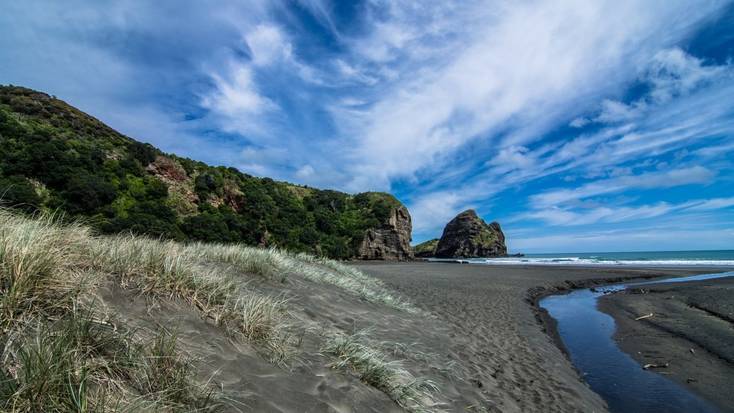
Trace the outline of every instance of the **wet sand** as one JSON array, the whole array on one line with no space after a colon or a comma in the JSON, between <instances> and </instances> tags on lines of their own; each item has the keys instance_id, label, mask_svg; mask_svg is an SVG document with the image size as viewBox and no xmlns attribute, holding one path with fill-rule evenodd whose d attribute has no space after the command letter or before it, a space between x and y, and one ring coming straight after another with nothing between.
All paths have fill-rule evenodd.
<instances>
[{"instance_id":1,"label":"wet sand","mask_svg":"<svg viewBox=\"0 0 734 413\"><path fill-rule=\"evenodd\" d=\"M598 308L614 317L617 327L615 338L622 350L629 354L642 365L651 364L664 367L654 369L714 403L724 411L734 411L734 401L731 396L734 392L734 279L720 279L682 284L664 284L642 287L601 297ZM649 314L653 316L638 320L634 319Z\"/></svg>"},{"instance_id":2,"label":"wet sand","mask_svg":"<svg viewBox=\"0 0 734 413\"><path fill-rule=\"evenodd\" d=\"M433 315L439 323L448 329L450 338L446 355L455 362L457 371L475 385L471 390L457 385L455 397L466 398L468 394L488 411L507 412L603 412L607 410L605 402L583 382L554 337L553 325L536 306L537 300L543 296L571 289L623 281L628 279L695 274L709 272L704 269L659 269L540 266L490 266L444 263L417 262L413 263L364 263L357 265L363 270L381 279Z\"/></svg>"}]
</instances>

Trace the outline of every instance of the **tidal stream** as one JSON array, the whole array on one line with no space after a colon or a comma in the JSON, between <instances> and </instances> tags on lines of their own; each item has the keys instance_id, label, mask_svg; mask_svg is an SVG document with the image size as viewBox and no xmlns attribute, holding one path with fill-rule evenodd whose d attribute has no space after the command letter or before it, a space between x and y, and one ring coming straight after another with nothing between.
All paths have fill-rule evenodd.
<instances>
[{"instance_id":1,"label":"tidal stream","mask_svg":"<svg viewBox=\"0 0 734 413\"><path fill-rule=\"evenodd\" d=\"M612 317L598 310L597 305L598 298L606 293L642 285L689 282L734 276L734 271L715 274L710 274L608 286L595 289L585 289L575 290L567 294L549 296L541 300L539 306L545 310L556 320L558 332L574 365L593 390L606 400L611 412L628 413L642 413L673 412L690 413L697 412L706 413L720 412L715 406L669 379L653 371L643 369L634 359L619 348L613 338L616 323Z\"/></svg>"}]
</instances>

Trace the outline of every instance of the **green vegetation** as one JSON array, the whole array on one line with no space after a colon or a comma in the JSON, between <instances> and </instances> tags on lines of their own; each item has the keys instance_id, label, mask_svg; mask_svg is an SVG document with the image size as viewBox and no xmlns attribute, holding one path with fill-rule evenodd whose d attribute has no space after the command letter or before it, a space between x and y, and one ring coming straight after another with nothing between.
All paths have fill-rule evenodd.
<instances>
[{"instance_id":1,"label":"green vegetation","mask_svg":"<svg viewBox=\"0 0 734 413\"><path fill-rule=\"evenodd\" d=\"M167 354L160 354L160 348L149 345L144 338L124 329L117 328L95 305L92 292L102 277L94 249L106 241L92 237L88 228L74 223L59 225L57 216L26 218L0 208L0 349L3 355L0 365L0 410L17 412L64 411L176 410L195 410L208 411L216 408L217 402L205 385L193 382L190 377L182 378L179 370L190 362L178 353L172 362L179 367L160 370L159 363L168 363L164 357L174 357L169 347ZM169 346L175 346L172 339L166 339ZM159 387L166 382L165 389Z\"/></svg>"},{"instance_id":2,"label":"green vegetation","mask_svg":"<svg viewBox=\"0 0 734 413\"><path fill-rule=\"evenodd\" d=\"M113 287L143 295L151 307L172 301L189 307L230 337L247 343L275 364L292 364L304 333L315 326L299 325L287 294L276 292L293 274L312 282L332 285L367 302L417 314L421 311L389 290L382 282L328 257L352 258L367 229L380 226L401 203L390 195L379 193L348 194L313 189L246 175L230 168L210 167L202 163L161 153L151 146L127 138L85 114L52 97L23 88L0 86L0 333L0 411L26 412L149 411L219 411L226 403L219 389L202 380L176 334L160 328L129 327L118 319L101 297ZM336 333L326 338L323 351L336 357L336 367L348 367L410 411L429 410L435 385L416 378L399 364L363 343L366 335L350 336Z\"/></svg>"},{"instance_id":3,"label":"green vegetation","mask_svg":"<svg viewBox=\"0 0 734 413\"><path fill-rule=\"evenodd\" d=\"M179 350L176 335L168 332L133 331L118 322L96 301L97 289L111 282L157 300L176 299L190 305L232 337L254 344L275 364L285 363L293 357L297 346L296 329L289 314L289 302L281 296L257 292L240 279L245 274L280 286L293 273L315 282L333 285L364 300L414 313L420 311L388 290L381 282L339 262L303 254L231 244L191 243L187 244L132 235L96 236L90 228L46 214L34 216L0 208L0 349L5 356L0 362L0 409L21 412L46 411L213 411L222 407L225 399L206 383L197 382L192 360ZM336 366L355 370L365 382L378 388L410 411L431 411L435 387L431 382L415 378L396 361L388 361L385 354L364 344L365 333L352 336L335 333L326 338L323 351L336 357Z\"/></svg>"},{"instance_id":4,"label":"green vegetation","mask_svg":"<svg viewBox=\"0 0 734 413\"><path fill-rule=\"evenodd\" d=\"M150 145L141 143L122 135L95 119L55 98L22 87L0 86L0 198L4 204L25 211L63 211L71 218L82 218L97 230L106 233L128 232L181 241L199 241L268 246L342 259L354 257L367 229L380 226L400 202L387 193L367 193L352 195L334 191L313 189L244 174L233 168L212 167L200 162L165 154Z\"/></svg>"},{"instance_id":5,"label":"green vegetation","mask_svg":"<svg viewBox=\"0 0 734 413\"><path fill-rule=\"evenodd\" d=\"M413 247L415 256L418 257L430 257L434 255L437 246L440 239L436 239L432 239L419 244Z\"/></svg>"}]
</instances>

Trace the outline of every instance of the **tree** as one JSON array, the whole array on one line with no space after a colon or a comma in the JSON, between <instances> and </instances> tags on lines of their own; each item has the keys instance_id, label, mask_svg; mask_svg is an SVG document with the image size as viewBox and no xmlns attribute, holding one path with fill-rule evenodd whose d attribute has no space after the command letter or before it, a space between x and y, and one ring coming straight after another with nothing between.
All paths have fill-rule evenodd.
<instances>
[{"instance_id":1,"label":"tree","mask_svg":"<svg viewBox=\"0 0 734 413\"><path fill-rule=\"evenodd\" d=\"M40 208L42 201L36 192L34 187L27 178L20 176L10 176L12 177L0 178L0 204L8 206L27 212L34 212Z\"/></svg>"}]
</instances>

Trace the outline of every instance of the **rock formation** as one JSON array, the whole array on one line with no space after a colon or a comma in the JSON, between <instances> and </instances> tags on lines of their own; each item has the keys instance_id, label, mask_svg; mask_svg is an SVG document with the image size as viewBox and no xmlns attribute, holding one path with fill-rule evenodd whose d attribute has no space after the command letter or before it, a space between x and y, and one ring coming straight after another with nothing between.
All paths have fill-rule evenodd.
<instances>
[{"instance_id":1,"label":"rock formation","mask_svg":"<svg viewBox=\"0 0 734 413\"><path fill-rule=\"evenodd\" d=\"M451 220L446 226L436 248L435 256L439 258L466 258L487 257L506 256L507 252L504 235L498 223L494 222L488 224L477 216L476 212L471 209L461 213Z\"/></svg>"},{"instance_id":2,"label":"rock formation","mask_svg":"<svg viewBox=\"0 0 734 413\"><path fill-rule=\"evenodd\" d=\"M358 250L358 258L368 260L407 260L413 258L413 251L410 244L412 229L412 224L410 214L405 206L399 205L392 209L386 222L383 223L381 227L367 230L361 243Z\"/></svg>"}]
</instances>

